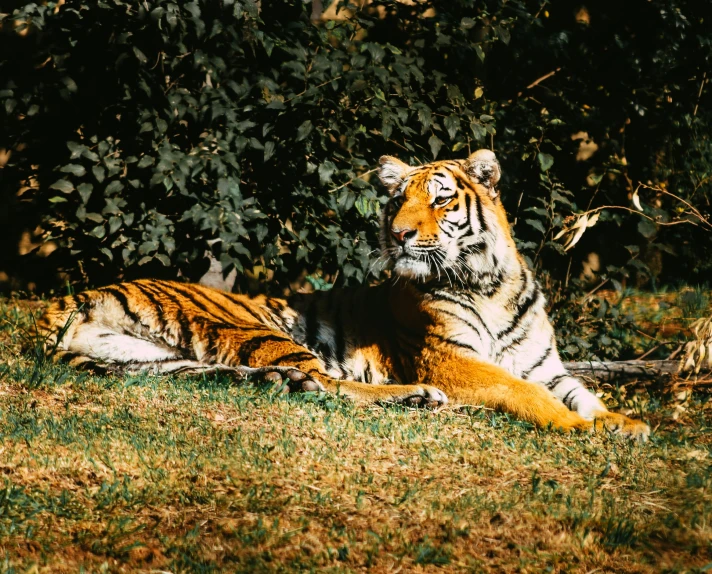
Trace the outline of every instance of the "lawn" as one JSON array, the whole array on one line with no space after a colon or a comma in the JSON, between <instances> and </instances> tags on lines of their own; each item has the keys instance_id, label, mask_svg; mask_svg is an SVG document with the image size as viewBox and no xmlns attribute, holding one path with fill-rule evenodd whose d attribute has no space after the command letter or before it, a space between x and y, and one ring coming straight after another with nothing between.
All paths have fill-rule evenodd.
<instances>
[{"instance_id":1,"label":"lawn","mask_svg":"<svg viewBox=\"0 0 712 574\"><path fill-rule=\"evenodd\" d=\"M685 383L668 383L655 388L601 387L608 402L649 421L654 431L648 444L633 444L609 436L542 431L484 409L444 409L439 412L400 408L356 408L335 398L310 394L290 396L248 385L236 386L225 378L100 377L45 363L19 350L37 305L0 301L0 572L154 571L193 572L365 571L382 572L701 572L712 568L712 404L704 392L690 393Z\"/></svg>"}]
</instances>

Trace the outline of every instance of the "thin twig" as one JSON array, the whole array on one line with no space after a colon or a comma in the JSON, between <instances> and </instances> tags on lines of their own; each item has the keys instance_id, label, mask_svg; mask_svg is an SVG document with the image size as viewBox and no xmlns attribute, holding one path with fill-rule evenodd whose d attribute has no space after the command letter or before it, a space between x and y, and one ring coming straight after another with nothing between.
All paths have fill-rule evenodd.
<instances>
[{"instance_id":1,"label":"thin twig","mask_svg":"<svg viewBox=\"0 0 712 574\"><path fill-rule=\"evenodd\" d=\"M696 222L687 220L664 222L649 216L636 209L621 206L605 205L607 206L602 206L579 213L575 215L579 217L581 216L599 212L606 209L618 209L634 213L659 225L664 226L672 226L682 224L690 224L700 227ZM703 223L712 230L712 225L705 218L701 218Z\"/></svg>"},{"instance_id":2,"label":"thin twig","mask_svg":"<svg viewBox=\"0 0 712 574\"><path fill-rule=\"evenodd\" d=\"M597 286L593 289L587 293L586 293L582 299L582 302L584 302L597 291L607 283L611 279L609 279L608 278L603 281Z\"/></svg>"},{"instance_id":3,"label":"thin twig","mask_svg":"<svg viewBox=\"0 0 712 574\"><path fill-rule=\"evenodd\" d=\"M668 191L661 188L652 187L642 183L639 183L638 188L642 187L648 189L662 193L670 196L679 201L688 207L699 220L712 230L712 224L693 206L688 202L680 197ZM693 221L688 223L694 223Z\"/></svg>"},{"instance_id":4,"label":"thin twig","mask_svg":"<svg viewBox=\"0 0 712 574\"><path fill-rule=\"evenodd\" d=\"M693 116L696 116L698 109L701 97L706 80L707 73L706 70L703 74L703 77L701 82L696 104L693 112Z\"/></svg>"},{"instance_id":5,"label":"thin twig","mask_svg":"<svg viewBox=\"0 0 712 574\"><path fill-rule=\"evenodd\" d=\"M326 85L330 83L338 80L342 78L342 76L338 76L338 77L331 79L316 86L314 86L314 89L317 89ZM287 103L295 99L300 97L306 93L310 88L305 89L305 90L289 99L283 101L283 103Z\"/></svg>"},{"instance_id":6,"label":"thin twig","mask_svg":"<svg viewBox=\"0 0 712 574\"><path fill-rule=\"evenodd\" d=\"M378 170L380 168L374 168L368 171L367 171L360 175L355 177L343 184L335 188L329 190L329 194L337 191L347 186L353 182L354 181L359 179L363 179L364 177L365 176Z\"/></svg>"},{"instance_id":7,"label":"thin twig","mask_svg":"<svg viewBox=\"0 0 712 574\"><path fill-rule=\"evenodd\" d=\"M530 89L536 86L540 83L544 81L552 76L562 69L560 67L550 72L539 78L526 87L526 89Z\"/></svg>"}]
</instances>

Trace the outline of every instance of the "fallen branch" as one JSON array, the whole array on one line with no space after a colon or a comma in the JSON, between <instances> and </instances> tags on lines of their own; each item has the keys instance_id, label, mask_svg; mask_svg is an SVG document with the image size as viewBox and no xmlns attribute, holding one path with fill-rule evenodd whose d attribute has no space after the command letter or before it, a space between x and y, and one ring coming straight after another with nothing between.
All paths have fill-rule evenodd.
<instances>
[{"instance_id":1,"label":"fallen branch","mask_svg":"<svg viewBox=\"0 0 712 574\"><path fill-rule=\"evenodd\" d=\"M674 375L678 372L680 362L675 360L656 360L652 361L638 360L606 362L597 361L564 363L565 368L573 375L582 376L590 376L600 380L607 381L618 378L630 378L651 379Z\"/></svg>"}]
</instances>

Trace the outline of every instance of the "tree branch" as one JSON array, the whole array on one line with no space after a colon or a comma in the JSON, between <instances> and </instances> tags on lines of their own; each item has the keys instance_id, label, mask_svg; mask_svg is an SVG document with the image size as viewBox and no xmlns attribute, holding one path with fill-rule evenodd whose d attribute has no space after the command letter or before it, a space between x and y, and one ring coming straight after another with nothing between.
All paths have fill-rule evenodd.
<instances>
[{"instance_id":1,"label":"tree branch","mask_svg":"<svg viewBox=\"0 0 712 574\"><path fill-rule=\"evenodd\" d=\"M603 381L609 381L619 378L629 378L652 379L672 375L678 372L680 364L677 360L656 360L652 361L636 360L604 362L597 361L583 362L572 362L564 363L564 367L573 375L582 376L590 376Z\"/></svg>"}]
</instances>

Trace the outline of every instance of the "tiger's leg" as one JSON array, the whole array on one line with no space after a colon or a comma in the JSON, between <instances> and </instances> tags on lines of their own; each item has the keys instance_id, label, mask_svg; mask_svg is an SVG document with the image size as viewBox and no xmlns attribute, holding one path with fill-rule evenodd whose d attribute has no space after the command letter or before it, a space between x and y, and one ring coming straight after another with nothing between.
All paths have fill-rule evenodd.
<instances>
[{"instance_id":1,"label":"tiger's leg","mask_svg":"<svg viewBox=\"0 0 712 574\"><path fill-rule=\"evenodd\" d=\"M551 426L565 430L599 430L605 428L615 433L645 441L649 435L649 428L646 424L615 413L603 412L592 420L586 420L576 412L570 410L545 387L519 379L500 367L468 358L450 356L445 360L442 356L436 365L422 367L419 379L424 379L445 391L452 403L461 405L472 404L483 405L533 423L541 427Z\"/></svg>"},{"instance_id":2,"label":"tiger's leg","mask_svg":"<svg viewBox=\"0 0 712 574\"><path fill-rule=\"evenodd\" d=\"M286 372L289 379L300 378L301 385L307 390L321 390L339 395L359 403L400 403L414 405L438 406L448 402L447 396L440 390L429 385L375 385L346 380L335 379L326 374L324 366L320 359L306 348L295 342L284 333L274 331L266 334L264 330L252 333L249 328L245 329L210 325L206 325L204 336L215 343L211 350L201 360L234 367L265 368L275 369L286 368L297 372Z\"/></svg>"},{"instance_id":3,"label":"tiger's leg","mask_svg":"<svg viewBox=\"0 0 712 574\"><path fill-rule=\"evenodd\" d=\"M549 352L547 359L539 364L527 374L526 380L545 387L569 409L577 413L586 420L596 420L604 422L605 426L617 434L624 436L647 438L650 432L648 426L641 422L633 420L621 414L609 412L604 403L578 379L567 372L556 352ZM549 349L555 349L555 342L552 338L552 343Z\"/></svg>"}]
</instances>

